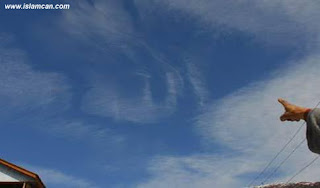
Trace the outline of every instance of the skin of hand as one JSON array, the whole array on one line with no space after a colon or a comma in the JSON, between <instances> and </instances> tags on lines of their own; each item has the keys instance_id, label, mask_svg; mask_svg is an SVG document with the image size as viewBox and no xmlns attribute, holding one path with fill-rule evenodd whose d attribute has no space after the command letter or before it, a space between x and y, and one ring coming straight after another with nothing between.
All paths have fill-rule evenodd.
<instances>
[{"instance_id":1,"label":"skin of hand","mask_svg":"<svg viewBox=\"0 0 320 188\"><path fill-rule=\"evenodd\" d=\"M310 108L301 107L296 105L291 104L285 100L279 97L278 102L282 104L285 110L285 112L280 116L280 120L283 121L300 121L301 119L305 120L305 114L309 112L310 110Z\"/></svg>"}]
</instances>

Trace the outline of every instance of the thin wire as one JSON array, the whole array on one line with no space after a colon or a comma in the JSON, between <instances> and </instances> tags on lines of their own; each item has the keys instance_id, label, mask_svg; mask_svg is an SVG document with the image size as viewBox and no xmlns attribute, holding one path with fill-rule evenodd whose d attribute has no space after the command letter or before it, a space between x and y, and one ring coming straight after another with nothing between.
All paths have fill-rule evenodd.
<instances>
[{"instance_id":1,"label":"thin wire","mask_svg":"<svg viewBox=\"0 0 320 188\"><path fill-rule=\"evenodd\" d=\"M304 121L294 134L291 138L279 151L266 166L259 174L260 175L258 175L248 184L248 188L249 187L262 175L275 160L284 150L292 141L295 137L300 131L304 125L305 123ZM320 105L320 102L319 103Z\"/></svg>"},{"instance_id":2,"label":"thin wire","mask_svg":"<svg viewBox=\"0 0 320 188\"><path fill-rule=\"evenodd\" d=\"M296 136L300 131L304 125L305 123L304 121L299 128L297 130L292 137L279 151L266 166L247 186L249 187L258 179L275 160L284 150L291 142ZM319 106L320 102L320 100L315 107L313 108L317 108Z\"/></svg>"},{"instance_id":3,"label":"thin wire","mask_svg":"<svg viewBox=\"0 0 320 188\"><path fill-rule=\"evenodd\" d=\"M264 181L261 182L261 184L263 184L272 177L275 173L291 156L306 140L307 139L303 139L290 153L287 157L283 160L282 161L270 174L266 177Z\"/></svg>"},{"instance_id":4,"label":"thin wire","mask_svg":"<svg viewBox=\"0 0 320 188\"><path fill-rule=\"evenodd\" d=\"M320 156L319 155L316 157L304 167L301 169L286 182L287 183L288 183L298 175L304 170L314 163Z\"/></svg>"}]
</instances>

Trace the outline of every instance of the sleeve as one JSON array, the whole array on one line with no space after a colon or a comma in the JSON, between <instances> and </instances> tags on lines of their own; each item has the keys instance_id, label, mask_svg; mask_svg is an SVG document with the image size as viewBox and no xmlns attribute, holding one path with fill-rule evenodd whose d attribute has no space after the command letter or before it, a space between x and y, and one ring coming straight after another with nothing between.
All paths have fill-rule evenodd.
<instances>
[{"instance_id":1,"label":"sleeve","mask_svg":"<svg viewBox=\"0 0 320 188\"><path fill-rule=\"evenodd\" d=\"M314 108L316 109L312 109L308 114L306 119L307 127L306 135L308 143L308 146L311 151L315 153L320 154L320 109L318 108Z\"/></svg>"}]
</instances>

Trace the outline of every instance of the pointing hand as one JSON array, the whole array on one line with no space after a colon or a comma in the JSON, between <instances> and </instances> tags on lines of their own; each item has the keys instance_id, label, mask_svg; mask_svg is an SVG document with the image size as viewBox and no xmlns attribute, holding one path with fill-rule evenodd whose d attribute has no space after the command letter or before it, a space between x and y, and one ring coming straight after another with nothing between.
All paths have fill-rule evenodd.
<instances>
[{"instance_id":1,"label":"pointing hand","mask_svg":"<svg viewBox=\"0 0 320 188\"><path fill-rule=\"evenodd\" d=\"M280 98L277 100L282 104L285 109L285 111L283 115L281 115L280 120L283 121L300 121L301 119L305 119L305 114L309 112L307 111L311 111L310 110L309 108L306 108L298 106L291 104L285 100Z\"/></svg>"}]
</instances>

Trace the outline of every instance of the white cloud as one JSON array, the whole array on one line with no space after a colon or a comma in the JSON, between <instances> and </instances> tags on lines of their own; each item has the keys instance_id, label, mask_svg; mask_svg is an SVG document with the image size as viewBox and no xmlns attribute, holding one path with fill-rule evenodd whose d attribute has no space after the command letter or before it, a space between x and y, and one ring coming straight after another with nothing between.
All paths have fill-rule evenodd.
<instances>
[{"instance_id":1,"label":"white cloud","mask_svg":"<svg viewBox=\"0 0 320 188\"><path fill-rule=\"evenodd\" d=\"M120 95L115 88L110 87L106 84L96 83L93 89L90 90L84 97L82 105L82 110L87 113L101 116L114 118L116 120L123 120L140 123L148 123L153 122L159 118L168 116L174 112L176 107L176 98L180 91L181 83L175 74L171 72L167 72L166 77L167 93L165 98L163 102L159 104L154 101L152 95L150 82L148 78L145 79L145 85L143 89L142 95L137 97L125 97Z\"/></svg>"},{"instance_id":2,"label":"white cloud","mask_svg":"<svg viewBox=\"0 0 320 188\"><path fill-rule=\"evenodd\" d=\"M15 113L29 111L37 109L44 110L50 108L57 108L61 111L69 107L69 101L71 96L69 90L69 86L66 84L67 80L63 75L57 73L37 71L27 64L27 57L22 51L5 46L1 46L0 49L0 101L2 114L14 111Z\"/></svg>"}]
</instances>

